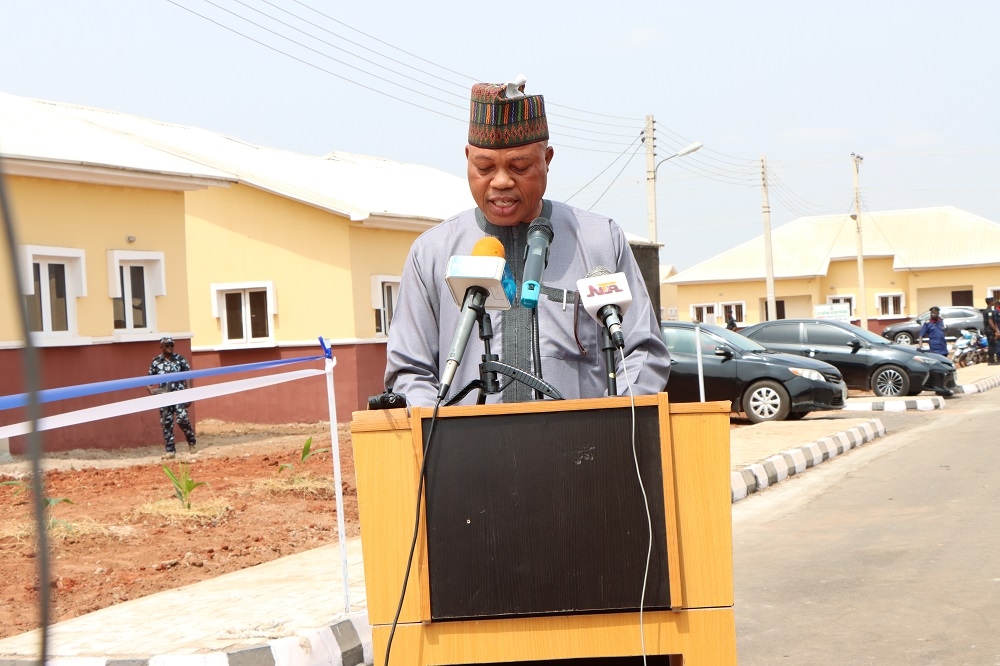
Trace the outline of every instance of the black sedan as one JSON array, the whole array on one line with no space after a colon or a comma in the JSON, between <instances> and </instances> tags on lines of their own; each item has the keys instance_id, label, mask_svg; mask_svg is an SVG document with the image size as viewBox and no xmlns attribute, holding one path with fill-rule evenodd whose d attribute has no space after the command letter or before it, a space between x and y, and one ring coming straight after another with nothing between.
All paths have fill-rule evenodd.
<instances>
[{"instance_id":1,"label":"black sedan","mask_svg":"<svg viewBox=\"0 0 1000 666\"><path fill-rule=\"evenodd\" d=\"M954 364L945 357L929 352L920 352L912 347L893 344L873 333L850 324L833 320L793 319L758 323L743 329L742 334L771 350L801 355L830 363L840 370L849 388L873 391L877 396L916 395L926 389L942 395L951 396L956 388Z\"/></svg>"},{"instance_id":2,"label":"black sedan","mask_svg":"<svg viewBox=\"0 0 1000 666\"><path fill-rule=\"evenodd\" d=\"M700 327L700 344L696 340L695 324L686 322L662 322L661 329L671 356L671 371L666 390L673 402L696 402L700 400L699 378L697 357L699 345L701 350L705 399L711 401L730 400L735 412L744 412L753 423L801 418L811 411L843 408L847 392L841 373L834 367L826 363L791 355L771 352L741 335L716 326L704 325Z\"/></svg>"},{"instance_id":3,"label":"black sedan","mask_svg":"<svg viewBox=\"0 0 1000 666\"><path fill-rule=\"evenodd\" d=\"M983 330L983 317L981 312L974 307L958 306L940 307L940 316L944 321L947 337L958 338L964 329L972 329ZM930 317L929 310L920 315L911 319L888 326L882 332L883 337L897 344L915 344L922 326Z\"/></svg>"}]
</instances>

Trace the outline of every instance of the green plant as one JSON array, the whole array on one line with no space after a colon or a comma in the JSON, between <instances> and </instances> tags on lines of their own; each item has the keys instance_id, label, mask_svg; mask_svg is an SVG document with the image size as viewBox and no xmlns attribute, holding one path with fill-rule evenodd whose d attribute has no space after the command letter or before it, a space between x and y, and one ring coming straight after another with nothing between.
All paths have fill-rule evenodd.
<instances>
[{"instance_id":1,"label":"green plant","mask_svg":"<svg viewBox=\"0 0 1000 666\"><path fill-rule=\"evenodd\" d=\"M14 493L14 497L24 492L27 492L30 488L29 484L25 481L21 480L13 480L0 482L0 486L10 486L15 488ZM74 504L69 498L54 498L46 497L44 500L46 508L50 508L58 504L63 503Z\"/></svg>"},{"instance_id":2,"label":"green plant","mask_svg":"<svg viewBox=\"0 0 1000 666\"><path fill-rule=\"evenodd\" d=\"M321 448L313 450L312 447L312 437L310 437L305 441L300 454L300 462L304 464L308 459L314 455L327 451L329 449ZM294 464L288 463L284 463L279 466L278 471L279 474L286 469L294 469Z\"/></svg>"},{"instance_id":3,"label":"green plant","mask_svg":"<svg viewBox=\"0 0 1000 666\"><path fill-rule=\"evenodd\" d=\"M171 481L175 490L175 494L185 509L191 509L190 496L194 489L200 486L208 484L205 482L197 482L190 476L190 466L183 463L180 463L176 474L166 465L162 466L165 473Z\"/></svg>"},{"instance_id":4,"label":"green plant","mask_svg":"<svg viewBox=\"0 0 1000 666\"><path fill-rule=\"evenodd\" d=\"M9 486L14 487L14 496L16 496L23 492L25 492L28 490L29 486L25 481L21 480L13 480L7 481L0 482L0 486Z\"/></svg>"}]
</instances>

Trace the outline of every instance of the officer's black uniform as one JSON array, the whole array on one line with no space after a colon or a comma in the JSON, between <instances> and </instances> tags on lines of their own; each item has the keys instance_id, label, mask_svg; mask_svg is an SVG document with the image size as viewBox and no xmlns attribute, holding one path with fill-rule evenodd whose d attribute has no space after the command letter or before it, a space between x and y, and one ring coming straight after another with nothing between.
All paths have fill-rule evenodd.
<instances>
[{"instance_id":1,"label":"officer's black uniform","mask_svg":"<svg viewBox=\"0 0 1000 666\"><path fill-rule=\"evenodd\" d=\"M998 330L1000 330L1000 310L995 303L990 303L984 313L984 318L985 332L988 342L988 363L992 365L1000 364L997 355L997 348L998 342L994 330L989 324L990 320L995 324Z\"/></svg>"}]
</instances>

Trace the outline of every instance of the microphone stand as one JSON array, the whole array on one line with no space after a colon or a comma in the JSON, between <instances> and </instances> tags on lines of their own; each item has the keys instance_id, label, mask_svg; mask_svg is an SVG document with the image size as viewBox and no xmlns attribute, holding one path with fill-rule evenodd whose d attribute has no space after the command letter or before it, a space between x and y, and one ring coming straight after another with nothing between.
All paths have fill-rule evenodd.
<instances>
[{"instance_id":1,"label":"microphone stand","mask_svg":"<svg viewBox=\"0 0 1000 666\"><path fill-rule=\"evenodd\" d=\"M476 404L485 404L487 395L499 393L501 388L497 375L502 374L522 383L533 389L539 397L544 396L559 400L565 399L557 389L543 380L508 364L499 361L499 357L491 352L491 343L493 332L490 314L484 310L480 310L478 320L480 337L484 345L484 351L480 366L480 379L474 380L460 390L446 405L454 405L474 389L480 389Z\"/></svg>"},{"instance_id":2,"label":"microphone stand","mask_svg":"<svg viewBox=\"0 0 1000 666\"><path fill-rule=\"evenodd\" d=\"M604 355L604 359L607 376L608 396L613 397L618 395L616 378L615 347L612 341L609 331L606 327L601 326L602 340L601 349Z\"/></svg>"},{"instance_id":3,"label":"microphone stand","mask_svg":"<svg viewBox=\"0 0 1000 666\"><path fill-rule=\"evenodd\" d=\"M536 369L538 378L542 380L542 372L540 350L540 339L538 309L537 306L531 309L531 343L533 367ZM542 393L536 389L534 394L536 399L542 399Z\"/></svg>"}]
</instances>

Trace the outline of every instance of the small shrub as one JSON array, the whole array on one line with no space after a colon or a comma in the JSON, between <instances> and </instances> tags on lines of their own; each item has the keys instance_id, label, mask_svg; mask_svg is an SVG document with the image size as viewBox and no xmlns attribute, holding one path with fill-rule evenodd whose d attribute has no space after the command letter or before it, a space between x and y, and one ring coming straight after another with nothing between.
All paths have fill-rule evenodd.
<instances>
[{"instance_id":1,"label":"small shrub","mask_svg":"<svg viewBox=\"0 0 1000 666\"><path fill-rule=\"evenodd\" d=\"M180 501L184 508L190 510L191 506L190 496L194 489L207 483L208 482L197 482L190 476L190 466L180 462L176 475L167 465L163 465L163 470L171 481L174 487L176 496Z\"/></svg>"}]
</instances>

